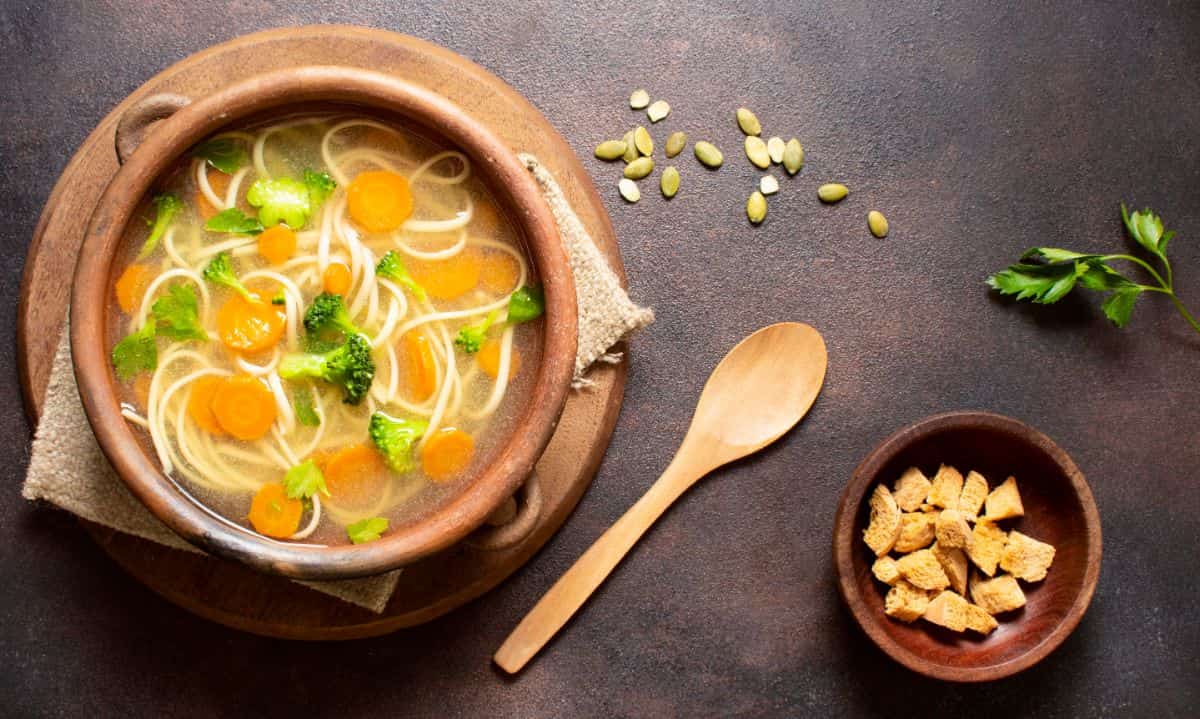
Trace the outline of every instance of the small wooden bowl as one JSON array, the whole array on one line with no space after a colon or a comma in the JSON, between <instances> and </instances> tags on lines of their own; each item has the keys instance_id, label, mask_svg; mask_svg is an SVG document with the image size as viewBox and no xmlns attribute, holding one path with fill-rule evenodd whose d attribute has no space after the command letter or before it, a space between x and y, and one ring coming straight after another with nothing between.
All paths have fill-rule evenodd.
<instances>
[{"instance_id":1,"label":"small wooden bowl","mask_svg":"<svg viewBox=\"0 0 1200 719\"><path fill-rule=\"evenodd\" d=\"M1101 557L1101 525L1093 496L1081 473L1066 453L1045 435L1016 420L989 412L961 411L932 416L894 433L869 453L855 471L840 500L834 524L833 550L839 590L851 613L870 638L893 659L921 674L948 681L975 682L999 679L1028 668L1050 654L1076 627L1090 603L1098 580ZM941 462L953 465L965 474L972 469L984 474L992 488L1011 475L1017 478L1026 516L1001 524L1056 546L1056 557L1045 580L1037 583L1020 582L1028 600L1024 608L999 616L1000 626L985 638L970 632L959 634L918 619L909 625L884 614L885 586L874 579L870 571L875 557L861 539L870 514L866 502L869 492L881 481L890 487L906 468L917 465L931 477Z\"/></svg>"}]
</instances>

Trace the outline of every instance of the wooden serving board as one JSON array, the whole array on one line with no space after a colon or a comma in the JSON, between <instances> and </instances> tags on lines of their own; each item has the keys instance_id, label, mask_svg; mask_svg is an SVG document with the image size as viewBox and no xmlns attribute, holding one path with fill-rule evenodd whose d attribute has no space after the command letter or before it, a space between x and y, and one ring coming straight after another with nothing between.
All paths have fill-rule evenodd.
<instances>
[{"instance_id":1,"label":"wooden serving board","mask_svg":"<svg viewBox=\"0 0 1200 719\"><path fill-rule=\"evenodd\" d=\"M557 131L534 107L500 79L457 54L418 39L386 31L346 26L314 26L267 31L245 36L192 55L147 81L104 118L71 159L49 198L34 233L24 271L18 318L18 361L27 412L34 424L40 414L49 373L66 314L72 273L83 232L100 193L117 169L113 132L121 113L139 99L162 91L198 98L220 87L268 71L313 64L357 66L393 74L442 94L486 124L515 150L533 153L554 174L585 226L623 282L624 272L615 236L602 203L582 165ZM589 374L596 386L570 395L558 429L536 469L544 504L538 525L524 541L503 551L485 551L464 544L406 568L387 608L379 615L280 578L259 574L234 563L175 550L84 522L89 534L118 563L143 584L183 608L224 625L268 636L302 639L346 639L375 636L431 620L489 591L525 563L562 525L590 483L609 442L621 406L626 372L624 364L596 366Z\"/></svg>"}]
</instances>

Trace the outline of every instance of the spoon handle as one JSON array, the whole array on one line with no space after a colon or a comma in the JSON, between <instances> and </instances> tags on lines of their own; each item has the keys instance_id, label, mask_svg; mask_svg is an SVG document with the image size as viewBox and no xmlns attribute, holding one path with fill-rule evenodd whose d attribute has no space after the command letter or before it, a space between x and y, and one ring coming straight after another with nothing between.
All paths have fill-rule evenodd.
<instances>
[{"instance_id":1,"label":"spoon handle","mask_svg":"<svg viewBox=\"0 0 1200 719\"><path fill-rule=\"evenodd\" d=\"M494 662L509 673L516 673L553 637L599 586L646 531L679 496L709 469L698 469L695 462L680 459L686 454L681 450L662 475L640 499L595 542L551 588L517 626L494 655Z\"/></svg>"}]
</instances>

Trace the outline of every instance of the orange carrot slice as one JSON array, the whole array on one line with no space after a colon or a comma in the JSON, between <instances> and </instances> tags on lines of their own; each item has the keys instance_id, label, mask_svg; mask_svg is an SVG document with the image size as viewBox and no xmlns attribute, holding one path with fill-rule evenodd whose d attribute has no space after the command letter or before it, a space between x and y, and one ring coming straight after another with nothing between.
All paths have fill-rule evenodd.
<instances>
[{"instance_id":1,"label":"orange carrot slice","mask_svg":"<svg viewBox=\"0 0 1200 719\"><path fill-rule=\"evenodd\" d=\"M231 177L223 172L212 167L208 167L206 172L208 181L211 188L218 197L223 199L229 187ZM220 210L211 203L203 192L198 189L195 194L194 202L201 219L206 221L217 214Z\"/></svg>"},{"instance_id":2,"label":"orange carrot slice","mask_svg":"<svg viewBox=\"0 0 1200 719\"><path fill-rule=\"evenodd\" d=\"M323 287L326 292L331 294L346 295L350 288L352 280L351 270L344 264L335 262L328 265L322 276L322 281Z\"/></svg>"},{"instance_id":3,"label":"orange carrot slice","mask_svg":"<svg viewBox=\"0 0 1200 719\"><path fill-rule=\"evenodd\" d=\"M482 271L482 261L478 252L467 250L446 260L434 261L414 261L409 265L410 272L418 283L425 288L429 296L438 299L449 300L457 298L478 285Z\"/></svg>"},{"instance_id":4,"label":"orange carrot slice","mask_svg":"<svg viewBox=\"0 0 1200 719\"><path fill-rule=\"evenodd\" d=\"M210 402L210 408L220 428L237 439L254 440L266 435L276 418L277 409L274 396L261 380L248 375L239 375L222 379Z\"/></svg>"},{"instance_id":5,"label":"orange carrot slice","mask_svg":"<svg viewBox=\"0 0 1200 719\"><path fill-rule=\"evenodd\" d=\"M414 401L423 402L433 395L437 386L437 369L431 345L426 335L419 330L412 330L404 335L404 343L407 373L407 386Z\"/></svg>"},{"instance_id":6,"label":"orange carrot slice","mask_svg":"<svg viewBox=\"0 0 1200 719\"><path fill-rule=\"evenodd\" d=\"M428 438L422 451L422 464L425 474L432 480L438 482L448 481L462 472L470 462L473 455L474 445L472 437L464 431L446 426Z\"/></svg>"},{"instance_id":7,"label":"orange carrot slice","mask_svg":"<svg viewBox=\"0 0 1200 719\"><path fill-rule=\"evenodd\" d=\"M304 506L300 500L289 498L283 485L279 483L269 483L262 486L253 497L249 514L249 520L256 531L264 535L275 538L287 538L298 531Z\"/></svg>"},{"instance_id":8,"label":"orange carrot slice","mask_svg":"<svg viewBox=\"0 0 1200 719\"><path fill-rule=\"evenodd\" d=\"M227 348L241 353L252 354L270 349L282 338L286 325L286 313L283 307L266 302L253 302L235 294L228 299L218 312L217 317L218 334Z\"/></svg>"},{"instance_id":9,"label":"orange carrot slice","mask_svg":"<svg viewBox=\"0 0 1200 719\"><path fill-rule=\"evenodd\" d=\"M278 224L259 234L257 241L257 248L260 255L272 264L278 265L282 264L292 257L296 251L297 239L294 231L282 224Z\"/></svg>"},{"instance_id":10,"label":"orange carrot slice","mask_svg":"<svg viewBox=\"0 0 1200 719\"><path fill-rule=\"evenodd\" d=\"M379 454L374 448L365 444L347 446L334 454L323 463L323 472L332 500L340 504L352 506L363 506L372 503L379 495L388 477L388 471Z\"/></svg>"},{"instance_id":11,"label":"orange carrot slice","mask_svg":"<svg viewBox=\"0 0 1200 719\"><path fill-rule=\"evenodd\" d=\"M140 305L146 290L151 281L151 269L145 265L137 264L131 264L125 269L115 285L115 292L118 303L123 312L130 314L134 313Z\"/></svg>"},{"instance_id":12,"label":"orange carrot slice","mask_svg":"<svg viewBox=\"0 0 1200 719\"><path fill-rule=\"evenodd\" d=\"M224 436L225 432L219 423L212 409L212 402L218 390L222 385L222 377L211 375L206 375L194 381L191 385L191 393L188 400L187 409L189 415L200 428L216 436Z\"/></svg>"},{"instance_id":13,"label":"orange carrot slice","mask_svg":"<svg viewBox=\"0 0 1200 719\"><path fill-rule=\"evenodd\" d=\"M497 378L499 374L500 357L502 344L500 340L495 338L484 341L475 357L477 363L481 370L487 374L493 379ZM509 370L509 380L516 375L520 366L520 356L515 347L512 347Z\"/></svg>"},{"instance_id":14,"label":"orange carrot slice","mask_svg":"<svg viewBox=\"0 0 1200 719\"><path fill-rule=\"evenodd\" d=\"M347 189L347 207L351 218L369 232L385 232L397 229L413 212L413 199L407 180L398 174L388 171L368 171L358 174Z\"/></svg>"}]
</instances>

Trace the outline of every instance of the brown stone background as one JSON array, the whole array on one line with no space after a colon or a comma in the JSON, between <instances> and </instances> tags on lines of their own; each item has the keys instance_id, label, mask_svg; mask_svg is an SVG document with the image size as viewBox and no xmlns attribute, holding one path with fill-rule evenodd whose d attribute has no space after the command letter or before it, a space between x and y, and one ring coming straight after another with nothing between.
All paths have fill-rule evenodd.
<instances>
[{"instance_id":1,"label":"brown stone background","mask_svg":"<svg viewBox=\"0 0 1200 719\"><path fill-rule=\"evenodd\" d=\"M0 492L0 716L506 716L523 717L870 716L1194 716L1200 704L1200 622L1196 622L1196 545L1200 535L1200 411L1196 388L1200 343L1160 297L1143 299L1123 332L1107 326L1093 297L1073 298L1054 308L1011 306L988 295L981 278L1036 243L1103 251L1122 245L1117 202L1150 204L1180 233L1171 248L1180 294L1200 310L1200 5L1191 2L919 3L390 2L7 2L0 9L0 238L0 323L12 338L21 260L43 202L71 152L109 109L152 74L193 51L256 29L314 22L352 22L402 31L444 44L506 79L549 116L587 163L610 206L636 298L656 308L659 322L633 343L629 389L611 451L574 517L536 559L497 591L432 625L378 639L344 644L293 644L244 635L195 619L129 580L65 514L30 507L18 497L29 448L10 339L0 354L0 427L6 480ZM1090 480L1104 521L1105 561L1096 598L1076 633L1042 666L987 686L950 686L913 676L876 650L848 617L834 589L829 553L832 513L842 486L859 458L890 430L930 413L955 408L992 409L1030 422L1068 449ZM693 402L710 368L739 337L761 325L786 318L808 321L824 332L831 353L827 385L806 423L780 444L700 485L653 530L572 624L521 677L507 680L489 665L489 655L542 592L658 476L685 430ZM665 204L649 186L641 203L627 207L616 194L617 169L589 158L591 147L637 121L624 100L639 85L672 102L673 114L654 130L660 143L673 128L714 139L730 159L715 175L683 156L681 195ZM742 103L756 110L768 133L802 138L808 165L773 198L765 225L748 227L742 209L757 174L743 159L732 111ZM819 205L814 187L829 179L846 182L853 194L836 208ZM885 242L867 235L865 213L884 210L894 230Z\"/></svg>"}]
</instances>

